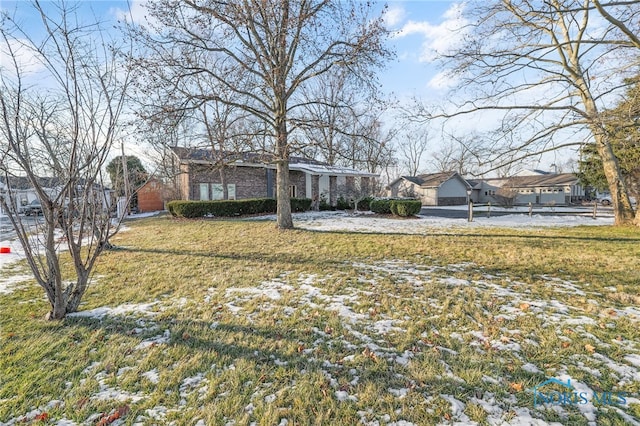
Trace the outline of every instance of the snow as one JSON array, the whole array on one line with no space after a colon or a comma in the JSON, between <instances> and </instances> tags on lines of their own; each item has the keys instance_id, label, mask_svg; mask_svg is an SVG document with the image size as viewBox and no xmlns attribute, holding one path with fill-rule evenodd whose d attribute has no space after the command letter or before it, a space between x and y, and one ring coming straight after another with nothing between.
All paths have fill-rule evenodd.
<instances>
[{"instance_id":1,"label":"snow","mask_svg":"<svg viewBox=\"0 0 640 426\"><path fill-rule=\"evenodd\" d=\"M218 300L224 314L250 319L254 313L268 311L281 320L294 314L307 315L314 310L329 312L331 318L341 322L339 328L310 327L313 343L305 342L296 355L322 372L329 387L328 395L345 404L360 404L359 390L366 382L366 372L361 369L363 357L386 361L399 381L386 387L387 397L399 400L398 404L409 404L421 390L415 391L415 377L410 374L421 354L392 343L412 326L414 319L404 313L381 313L368 306L379 282L390 279L419 293L432 285L451 291L473 291L491 294L501 313L493 318L504 321L494 334L477 327L462 327L446 335L428 326L422 337L434 340L422 346L441 354L437 364L444 381L462 384L467 383L456 374L452 359L460 356L459 347L472 346L479 351L492 351L496 359L514 358L524 373L541 376L550 370L526 361L524 347L538 345L533 335L522 336L521 326L507 324L532 314L554 328L569 327L582 338L590 338L600 349L606 345L584 329L599 325L599 312L614 310L617 318L623 317L633 322L640 321L640 310L634 307L609 308L603 305L593 314L567 301L567 294L588 297L583 285L550 275L535 276L542 287L547 286L554 298L537 296L529 290L530 286L504 277L485 274L475 264L427 265L394 258L372 261L360 261L347 264L362 280L329 291L339 273L313 274L286 272L269 281L241 284L247 287L210 288L196 297L198 301ZM610 218L594 219L577 215L538 216L514 215L489 218L477 216L474 221L428 217L397 219L372 215L353 215L342 212L310 212L293 216L297 227L311 230L426 234L440 230L498 226L520 229L552 226L607 225L613 223ZM486 391L479 394L458 393L453 390L425 397L424 403L444 404L452 417L442 424L474 425L466 407L474 403L486 412L486 425L558 425L534 417L540 413L512 395L506 397ZM170 343L174 330L171 325L158 326L155 322L166 305L185 307L193 301L183 298L136 304L128 303L117 306L104 306L68 315L72 318L105 319L115 317L133 317L139 327L133 330L133 335L144 334L145 338L130 345L142 354L156 346ZM640 354L633 342L616 342L614 348L622 354L605 356L595 351L570 361L572 366L592 377L612 376L619 386L634 385L640 381ZM231 364L204 368L179 379L178 391L181 399L177 406L146 405L131 422L135 424L166 423L168 413L187 411L187 400L207 397L219 373L237 368ZM121 390L103 363L94 361L81 372L86 380L96 379L100 388L88 396L91 400L132 404L150 401L142 391L134 393ZM241 385L255 390L250 402L243 404L243 415L252 416L262 410L262 404L274 404L274 410L282 392L274 382L248 383ZM33 277L13 273L7 268L23 258L20 248L12 246L12 254L0 255L0 298ZM405 420L391 421L393 412L358 406L362 424L409 426L414 424ZM169 368L146 366L140 374L140 381L153 385L175 373ZM268 359L272 368L292 368L298 364L285 357L262 353L257 347L253 355ZM425 318L440 318L446 314L440 300L424 299ZM9 421L7 425L30 419L62 402L54 399L48 404ZM578 408L585 421L594 425L600 408L587 404ZM508 387L510 378L482 376L487 388ZM337 358L324 359L321 349L325 346L340 345L345 351ZM139 366L119 366L114 379L129 378ZM629 424L640 424L624 407L611 407ZM224 317L206 323L212 332L217 332L225 322ZM588 385L571 378L576 391L593 392ZM560 365L557 377L564 381L570 378ZM51 424L68 425L77 423L59 418ZM233 418L224 418L224 424L237 424ZM279 425L292 424L285 418L279 418ZM226 392L217 392L218 399L227 396ZM561 341L572 341L568 337L558 336ZM400 293L387 296L401 298ZM433 334L443 340L432 339Z\"/></svg>"},{"instance_id":2,"label":"snow","mask_svg":"<svg viewBox=\"0 0 640 426\"><path fill-rule=\"evenodd\" d=\"M414 218L402 218L384 217L368 214L355 214L342 211L330 211L297 213L293 215L295 226L302 229L332 232L362 232L414 234L423 235L451 228L464 229L495 227L524 229L522 228L536 228L613 225L613 217L599 217L595 219L585 214L585 209L562 209L562 215L543 215L535 214L530 217L527 213L529 208L514 208L512 214L487 218L485 214L475 215L473 222L469 222L465 219L428 216L418 216ZM248 220L275 220L275 215L267 215L245 219Z\"/></svg>"}]
</instances>

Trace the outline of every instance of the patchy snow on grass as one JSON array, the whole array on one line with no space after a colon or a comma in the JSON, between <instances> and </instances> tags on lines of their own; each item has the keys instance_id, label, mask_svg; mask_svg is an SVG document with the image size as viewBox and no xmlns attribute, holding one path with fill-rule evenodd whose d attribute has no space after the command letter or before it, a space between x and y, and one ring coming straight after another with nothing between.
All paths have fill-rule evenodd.
<instances>
[{"instance_id":1,"label":"patchy snow on grass","mask_svg":"<svg viewBox=\"0 0 640 426\"><path fill-rule=\"evenodd\" d=\"M74 318L80 318L103 319L106 317L119 316L125 316L133 313L145 316L152 316L158 313L152 310L159 302L150 302L152 303L138 304L125 304L114 307L101 307L92 309L68 314L67 317Z\"/></svg>"},{"instance_id":2,"label":"patchy snow on grass","mask_svg":"<svg viewBox=\"0 0 640 426\"><path fill-rule=\"evenodd\" d=\"M412 218L402 218L384 217L368 214L358 214L342 211L330 211L295 213L293 217L295 226L302 229L330 232L363 232L412 234L425 235L438 230L454 228L467 229L492 227L511 228L534 228L613 225L613 217L599 217L595 219L585 214L585 210L577 210L559 215L545 215L535 214L530 217L526 212L513 209L517 214L489 217L479 215L475 217L473 222L469 222L465 219L428 216L420 216ZM274 214L245 219L248 220L277 220Z\"/></svg>"}]
</instances>

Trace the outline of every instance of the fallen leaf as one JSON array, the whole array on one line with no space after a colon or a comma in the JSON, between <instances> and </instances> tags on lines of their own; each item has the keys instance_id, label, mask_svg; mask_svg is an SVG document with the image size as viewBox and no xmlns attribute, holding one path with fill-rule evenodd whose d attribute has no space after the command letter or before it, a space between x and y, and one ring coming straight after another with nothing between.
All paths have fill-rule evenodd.
<instances>
[{"instance_id":1,"label":"fallen leaf","mask_svg":"<svg viewBox=\"0 0 640 426\"><path fill-rule=\"evenodd\" d=\"M530 307L530 305L528 303L524 302L519 305L519 306L522 311L527 311Z\"/></svg>"},{"instance_id":2,"label":"fallen leaf","mask_svg":"<svg viewBox=\"0 0 640 426\"><path fill-rule=\"evenodd\" d=\"M43 413L36 415L33 420L36 421L41 421L45 422L46 421L49 419L49 415L47 412L43 412Z\"/></svg>"},{"instance_id":3,"label":"fallen leaf","mask_svg":"<svg viewBox=\"0 0 640 426\"><path fill-rule=\"evenodd\" d=\"M512 382L509 385L510 389L517 392L521 392L523 389L523 385L522 383Z\"/></svg>"},{"instance_id":4,"label":"fallen leaf","mask_svg":"<svg viewBox=\"0 0 640 426\"><path fill-rule=\"evenodd\" d=\"M595 347L593 345L589 344L585 344L584 347L587 352L593 353L595 351Z\"/></svg>"},{"instance_id":5,"label":"fallen leaf","mask_svg":"<svg viewBox=\"0 0 640 426\"><path fill-rule=\"evenodd\" d=\"M561 345L562 348L568 348L570 345L570 343L568 342L562 342Z\"/></svg>"}]
</instances>

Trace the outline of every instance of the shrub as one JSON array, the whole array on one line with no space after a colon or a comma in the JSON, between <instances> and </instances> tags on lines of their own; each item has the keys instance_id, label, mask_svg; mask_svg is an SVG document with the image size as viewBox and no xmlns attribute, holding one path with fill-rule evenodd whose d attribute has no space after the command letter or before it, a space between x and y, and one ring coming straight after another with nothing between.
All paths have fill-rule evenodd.
<instances>
[{"instance_id":1,"label":"shrub","mask_svg":"<svg viewBox=\"0 0 640 426\"><path fill-rule=\"evenodd\" d=\"M277 208L277 203L275 199L271 198L260 198L256 199L234 200L198 201L191 201L175 200L168 203L168 210L174 217L195 218L199 218L208 216L221 217L230 217L254 214L269 213L275 213ZM291 200L292 211L296 212L309 210L311 206L311 199L294 199Z\"/></svg>"},{"instance_id":2,"label":"shrub","mask_svg":"<svg viewBox=\"0 0 640 426\"><path fill-rule=\"evenodd\" d=\"M337 209L340 210L347 210L352 208L352 207L349 201L347 200L342 196L340 196L337 200Z\"/></svg>"},{"instance_id":3,"label":"shrub","mask_svg":"<svg viewBox=\"0 0 640 426\"><path fill-rule=\"evenodd\" d=\"M391 210L393 214L398 216L405 217L413 216L419 213L422 207L422 204L420 200L392 200L390 204Z\"/></svg>"},{"instance_id":4,"label":"shrub","mask_svg":"<svg viewBox=\"0 0 640 426\"><path fill-rule=\"evenodd\" d=\"M321 211L325 211L334 210L334 209L329 203L326 198L327 197L321 197L319 201L319 210Z\"/></svg>"},{"instance_id":5,"label":"shrub","mask_svg":"<svg viewBox=\"0 0 640 426\"><path fill-rule=\"evenodd\" d=\"M370 203L370 210L375 213L384 214L391 214L391 199L373 199Z\"/></svg>"},{"instance_id":6,"label":"shrub","mask_svg":"<svg viewBox=\"0 0 640 426\"><path fill-rule=\"evenodd\" d=\"M174 208L175 204L180 202L180 200L173 200L167 203L167 208L170 214L174 217L176 217L177 216Z\"/></svg>"},{"instance_id":7,"label":"shrub","mask_svg":"<svg viewBox=\"0 0 640 426\"><path fill-rule=\"evenodd\" d=\"M369 196L360 200L357 205L358 209L362 211L366 211L370 210L370 204L374 199L373 197Z\"/></svg>"},{"instance_id":8,"label":"shrub","mask_svg":"<svg viewBox=\"0 0 640 426\"><path fill-rule=\"evenodd\" d=\"M307 211L311 209L312 201L311 199L307 198L291 198L291 208L292 212L300 212Z\"/></svg>"},{"instance_id":9,"label":"shrub","mask_svg":"<svg viewBox=\"0 0 640 426\"><path fill-rule=\"evenodd\" d=\"M383 214L392 214L404 217L413 216L419 213L422 207L422 204L420 200L404 199L373 199L370 203L370 208L372 212Z\"/></svg>"}]
</instances>

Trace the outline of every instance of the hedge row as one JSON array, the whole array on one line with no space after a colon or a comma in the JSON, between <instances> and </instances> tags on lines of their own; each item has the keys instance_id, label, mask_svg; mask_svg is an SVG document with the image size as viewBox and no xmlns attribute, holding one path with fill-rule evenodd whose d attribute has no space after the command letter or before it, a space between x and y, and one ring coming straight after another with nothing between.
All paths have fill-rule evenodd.
<instances>
[{"instance_id":1,"label":"hedge row","mask_svg":"<svg viewBox=\"0 0 640 426\"><path fill-rule=\"evenodd\" d=\"M231 200L201 201L193 201L175 200L168 203L167 207L170 213L175 217L194 218L198 218L211 216L216 217L230 217L255 214L270 213L275 213L277 206L276 200L272 198L261 198L257 199ZM309 210L312 202L310 199L305 199L291 198L291 208L293 212L299 212Z\"/></svg>"},{"instance_id":2,"label":"hedge row","mask_svg":"<svg viewBox=\"0 0 640 426\"><path fill-rule=\"evenodd\" d=\"M380 214L393 214L398 216L407 217L417 215L420 211L422 207L422 204L420 200L409 200L387 199L376 199L371 201L370 206L371 211Z\"/></svg>"}]
</instances>

